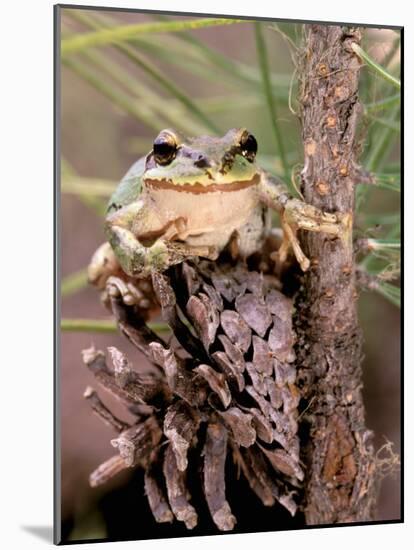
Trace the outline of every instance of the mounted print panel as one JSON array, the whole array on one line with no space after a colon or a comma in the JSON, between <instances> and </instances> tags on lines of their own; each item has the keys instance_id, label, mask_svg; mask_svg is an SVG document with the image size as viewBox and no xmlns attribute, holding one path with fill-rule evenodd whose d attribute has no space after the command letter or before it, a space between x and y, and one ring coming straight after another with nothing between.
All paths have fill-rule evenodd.
<instances>
[{"instance_id":1,"label":"mounted print panel","mask_svg":"<svg viewBox=\"0 0 414 550\"><path fill-rule=\"evenodd\" d=\"M56 373L55 542L62 544L288 530L329 526L401 522L400 442L401 363L400 358L401 82L400 67L402 29L373 24L308 22L193 14L71 6L55 7L57 218L61 302L57 304L60 327Z\"/></svg>"}]
</instances>

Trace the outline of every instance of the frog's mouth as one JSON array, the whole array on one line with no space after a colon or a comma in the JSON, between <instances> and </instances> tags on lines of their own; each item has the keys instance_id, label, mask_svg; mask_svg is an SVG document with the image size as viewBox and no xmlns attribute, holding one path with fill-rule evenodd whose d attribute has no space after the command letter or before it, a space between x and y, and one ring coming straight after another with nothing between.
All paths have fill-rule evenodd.
<instances>
[{"instance_id":1,"label":"frog's mouth","mask_svg":"<svg viewBox=\"0 0 414 550\"><path fill-rule=\"evenodd\" d=\"M235 181L227 183L214 183L210 182L205 184L196 181L192 183L185 183L175 184L172 180L164 179L145 179L144 184L153 189L170 189L179 192L183 192L197 194L215 192L230 192L242 190L259 184L260 178L259 174L255 174L250 180Z\"/></svg>"}]
</instances>

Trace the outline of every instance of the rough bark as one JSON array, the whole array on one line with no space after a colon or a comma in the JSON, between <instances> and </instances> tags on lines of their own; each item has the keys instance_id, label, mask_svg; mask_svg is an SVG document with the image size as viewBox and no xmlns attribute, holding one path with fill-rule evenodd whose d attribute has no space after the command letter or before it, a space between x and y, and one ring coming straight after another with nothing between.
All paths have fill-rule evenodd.
<instances>
[{"instance_id":1,"label":"rough bark","mask_svg":"<svg viewBox=\"0 0 414 550\"><path fill-rule=\"evenodd\" d=\"M374 451L370 441L372 434L366 427L361 382L362 341L357 314L357 299L352 234L356 174L361 172L357 162L357 127L360 110L358 95L358 83L360 63L350 47L353 42L360 43L361 30L334 26L311 25L306 27L305 46L302 57L300 95L302 131L304 147L304 164L301 190L305 201L329 212L341 212L344 218L344 233L342 239L333 239L323 234L303 232L301 242L305 252L311 261L311 267L304 277L303 287L297 299L296 329L298 334L297 348L303 394L306 399L307 407L303 414L304 425L308 428L306 445L302 448L302 458L306 465L305 496L305 512L307 524L329 524L373 520L377 489Z\"/></svg>"}]
</instances>

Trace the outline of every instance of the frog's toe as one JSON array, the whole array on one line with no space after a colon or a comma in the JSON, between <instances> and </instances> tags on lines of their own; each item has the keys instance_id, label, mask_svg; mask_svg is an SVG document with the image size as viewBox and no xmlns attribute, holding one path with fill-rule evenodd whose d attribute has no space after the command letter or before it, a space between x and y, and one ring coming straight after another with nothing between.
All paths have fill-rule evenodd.
<instances>
[{"instance_id":1,"label":"frog's toe","mask_svg":"<svg viewBox=\"0 0 414 550\"><path fill-rule=\"evenodd\" d=\"M88 282L96 286L100 289L104 289L106 283L109 277L118 271L120 267L112 248L108 242L105 242L99 247L93 255L87 269Z\"/></svg>"},{"instance_id":2,"label":"frog's toe","mask_svg":"<svg viewBox=\"0 0 414 550\"><path fill-rule=\"evenodd\" d=\"M112 276L108 280L106 286L106 290L109 296L113 297L117 297L121 296L124 303L129 306L136 305L141 305L141 301L146 299L142 293L134 284L125 281L118 277Z\"/></svg>"},{"instance_id":3,"label":"frog's toe","mask_svg":"<svg viewBox=\"0 0 414 550\"><path fill-rule=\"evenodd\" d=\"M286 203L283 217L286 223L301 229L314 232L323 232L335 236L341 235L341 223L337 214L330 213L322 211L311 205L303 202L297 199L291 199Z\"/></svg>"}]
</instances>

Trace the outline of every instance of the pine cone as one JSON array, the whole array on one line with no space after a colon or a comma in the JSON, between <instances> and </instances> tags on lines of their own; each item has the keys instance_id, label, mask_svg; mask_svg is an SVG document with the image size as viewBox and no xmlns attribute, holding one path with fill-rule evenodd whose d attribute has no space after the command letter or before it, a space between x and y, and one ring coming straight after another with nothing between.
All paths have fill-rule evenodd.
<instances>
[{"instance_id":1,"label":"pine cone","mask_svg":"<svg viewBox=\"0 0 414 550\"><path fill-rule=\"evenodd\" d=\"M101 385L123 402L136 419L131 426L119 420L105 407L94 390L88 388L85 394L95 412L119 434L111 443L119 452L91 474L90 485L100 485L124 468L140 466L145 469L145 491L156 522L171 522L175 516L191 530L199 520L186 484L188 460L199 460L203 474L203 490L213 520L220 531L232 530L236 522L225 496L225 464L228 453L247 479L251 488L267 507L278 501L294 516L297 508L294 496L304 477L299 458L298 417L299 391L295 385L296 373L294 362L292 320L292 301L280 292L280 281L273 275L264 275L239 264L235 267L227 263L201 261L197 263L184 263L163 274L153 274L152 281L163 315L179 344L173 346L160 339L146 324L137 307L125 305L119 297L111 296L111 308L121 331L154 364L155 372L143 375L134 370L126 356L115 348L108 348L109 366L105 354L92 348L83 352L83 360Z\"/></svg>"}]
</instances>

